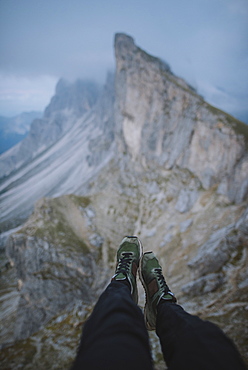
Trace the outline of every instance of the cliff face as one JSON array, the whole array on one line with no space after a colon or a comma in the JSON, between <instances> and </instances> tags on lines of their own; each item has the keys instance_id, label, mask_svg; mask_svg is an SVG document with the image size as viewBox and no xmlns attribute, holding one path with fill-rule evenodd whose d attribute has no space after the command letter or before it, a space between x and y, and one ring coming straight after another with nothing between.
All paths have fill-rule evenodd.
<instances>
[{"instance_id":1,"label":"cliff face","mask_svg":"<svg viewBox=\"0 0 248 370\"><path fill-rule=\"evenodd\" d=\"M34 212L26 222L8 238L6 249L8 263L3 258L3 274L4 288L1 292L1 318L6 323L1 338L3 364L17 366L21 363L25 369L41 364L45 368L68 368L75 354L81 326L98 296L114 272L116 248L124 235L137 235L141 238L145 251L153 250L159 258L169 285L185 309L217 323L235 341L244 357L248 360L246 341L248 334L243 324L247 316L248 298L248 262L247 258L248 236L247 190L248 184L247 126L209 105L185 82L172 74L167 64L139 49L130 37L118 33L115 39L116 69L115 82L110 74L104 89L93 109L82 115L60 140L38 158L2 183L2 228L7 229L9 224L18 225L18 220L27 217L35 200L47 196L38 202ZM152 333L151 342L157 369L164 368L158 343ZM144 305L144 293L139 283L140 305ZM3 241L9 235L5 231Z\"/></svg>"},{"instance_id":2,"label":"cliff face","mask_svg":"<svg viewBox=\"0 0 248 370\"><path fill-rule=\"evenodd\" d=\"M14 333L14 339L26 339L52 318L60 311L83 298L84 303L90 305L95 293L93 286L96 276L99 272L95 262L99 259L99 250L102 240L94 231L87 215L89 199L85 198L76 198L72 196L64 197L52 200L41 200L37 205L33 215L22 230L8 239L7 254L11 265L15 266L18 281L19 299L16 315L16 323ZM88 244L90 237L95 238L92 243Z\"/></svg>"},{"instance_id":3,"label":"cliff face","mask_svg":"<svg viewBox=\"0 0 248 370\"><path fill-rule=\"evenodd\" d=\"M176 166L188 169L198 177L205 189L210 188L213 184L230 182L225 190L222 185L222 192L227 193L237 202L244 200L248 190L247 180L237 175L234 181L230 180L238 167L247 168L248 162L245 137L238 132L243 128L248 136L247 126L210 106L188 85L181 79L173 75L165 64L158 59L150 56L136 46L132 38L117 33L115 40L116 65L116 93L117 129L122 139L120 145L124 143L133 160L139 159L143 163L170 169ZM236 194L229 194L235 183L239 183L240 191L236 187Z\"/></svg>"}]
</instances>

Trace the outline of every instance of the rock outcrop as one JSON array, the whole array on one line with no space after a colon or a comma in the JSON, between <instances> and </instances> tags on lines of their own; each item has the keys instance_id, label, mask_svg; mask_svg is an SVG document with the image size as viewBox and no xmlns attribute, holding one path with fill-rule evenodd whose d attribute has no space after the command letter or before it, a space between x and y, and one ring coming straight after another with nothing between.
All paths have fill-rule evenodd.
<instances>
[{"instance_id":1,"label":"rock outcrop","mask_svg":"<svg viewBox=\"0 0 248 370\"><path fill-rule=\"evenodd\" d=\"M26 339L43 325L65 308L69 308L76 302L82 299L86 305L91 305L93 299L96 292L94 285L97 276L100 272L100 267L98 268L96 262L99 258L102 240L90 224L89 207L90 200L86 198L77 198L73 196L66 196L58 199L48 200L43 199L37 204L34 214L21 230L9 238L7 245L7 254L11 266L15 268L19 298L16 315L16 322L13 339Z\"/></svg>"},{"instance_id":2,"label":"rock outcrop","mask_svg":"<svg viewBox=\"0 0 248 370\"><path fill-rule=\"evenodd\" d=\"M90 312L97 297L108 282L114 271L116 248L124 235L136 234L141 238L145 251L153 250L159 258L169 285L184 308L216 323L235 341L244 358L248 361L246 341L248 333L243 324L247 317L248 303L248 261L247 257L248 237L248 202L247 198L248 182L247 126L206 103L185 81L173 75L168 65L137 47L131 37L117 33L115 40L116 66L115 82L110 74L103 92L93 109L86 113L48 150L1 184L2 193L1 198L3 212L1 225L3 230L16 226L30 214L34 202L42 197L29 219L8 238L6 249L8 260L4 260L2 277L5 285L1 293L0 310L5 323L2 338L3 348L1 357L4 365L18 368L16 355L25 370L34 367L39 363L45 368L68 368L75 354L82 324ZM164 367L158 343L151 333L151 343L157 370ZM144 306L144 292L139 285L140 298L139 305ZM1 240L6 239L10 232L6 232Z\"/></svg>"}]
</instances>

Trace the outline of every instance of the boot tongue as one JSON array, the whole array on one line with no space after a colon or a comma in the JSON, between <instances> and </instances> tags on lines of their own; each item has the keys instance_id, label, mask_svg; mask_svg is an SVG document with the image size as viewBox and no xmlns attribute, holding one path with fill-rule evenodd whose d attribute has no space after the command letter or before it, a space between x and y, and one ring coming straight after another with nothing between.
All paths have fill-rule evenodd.
<instances>
[{"instance_id":1,"label":"boot tongue","mask_svg":"<svg viewBox=\"0 0 248 370\"><path fill-rule=\"evenodd\" d=\"M115 280L125 280L126 279L126 275L120 272L121 273L119 273L115 276Z\"/></svg>"},{"instance_id":2,"label":"boot tongue","mask_svg":"<svg viewBox=\"0 0 248 370\"><path fill-rule=\"evenodd\" d=\"M166 293L168 294L163 294L161 297L161 299L171 301L175 303L176 301L177 303L177 300L173 293L171 292Z\"/></svg>"}]
</instances>

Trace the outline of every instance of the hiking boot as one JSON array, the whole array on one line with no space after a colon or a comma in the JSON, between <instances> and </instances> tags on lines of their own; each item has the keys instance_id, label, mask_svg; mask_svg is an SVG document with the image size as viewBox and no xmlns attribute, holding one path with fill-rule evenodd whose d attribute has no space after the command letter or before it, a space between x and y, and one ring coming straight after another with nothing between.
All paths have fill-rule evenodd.
<instances>
[{"instance_id":1,"label":"hiking boot","mask_svg":"<svg viewBox=\"0 0 248 370\"><path fill-rule=\"evenodd\" d=\"M138 301L138 293L137 289L136 278L137 270L139 266L139 262L142 254L142 246L140 241L137 237L133 236L126 236L122 241L117 252L117 261L116 270L112 280L119 281L128 282L130 286L132 297L135 303L139 302Z\"/></svg>"},{"instance_id":2,"label":"hiking boot","mask_svg":"<svg viewBox=\"0 0 248 370\"><path fill-rule=\"evenodd\" d=\"M139 272L140 278L145 290L146 294L146 302L144 310L145 321L148 330L155 330L156 326L157 306L162 300L170 302L176 302L176 299L166 283L164 277L162 273L162 269L158 261L153 252L145 252L141 260Z\"/></svg>"}]
</instances>

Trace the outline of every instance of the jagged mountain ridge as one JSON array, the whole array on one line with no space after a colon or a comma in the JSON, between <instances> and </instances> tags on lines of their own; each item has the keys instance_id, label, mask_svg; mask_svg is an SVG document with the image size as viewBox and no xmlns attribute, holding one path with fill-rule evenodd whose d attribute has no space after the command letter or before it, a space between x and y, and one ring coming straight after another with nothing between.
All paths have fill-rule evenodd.
<instances>
[{"instance_id":1,"label":"jagged mountain ridge","mask_svg":"<svg viewBox=\"0 0 248 370\"><path fill-rule=\"evenodd\" d=\"M95 108L79 118L72 128L58 142L36 159L3 183L2 204L7 208L2 226L7 227L11 219L26 210L26 218L34 201L43 195L59 198L41 200L27 223L9 238L6 251L12 267L5 271L7 281L1 304L8 307L4 312L6 323L12 322L11 329L4 331L2 338L4 343L27 337L34 347L38 337L46 338L47 329L51 334L55 325L68 319L76 325L85 319L86 309L90 307L113 272L116 246L124 234L137 234L143 242L145 250L153 249L159 257L171 287L185 308L218 323L238 344L243 356L247 356L243 323L247 313L247 256L246 251L248 243L247 216L247 136L241 132L247 128L226 114L208 105L184 81L173 75L165 64L136 47L132 38L118 33L115 40L116 64L115 87L110 75L104 93ZM90 260L95 263L98 279L86 273L94 289L95 295L85 298L81 316L73 319L70 315L80 301L80 290L73 292L75 283L87 287L82 267ZM55 350L51 342L51 349L47 352L46 345L30 359L25 368L34 365L38 359L49 362L49 356L59 356L59 349ZM58 303L52 300L54 285L58 291L68 290L68 294ZM64 355L61 367L74 356L70 350L70 359ZM49 326L42 327L53 317L55 321ZM152 338L156 358L159 351ZM67 327L68 336L72 336L72 329ZM43 167L40 174L37 170L37 164ZM25 198L19 201L20 189ZM71 192L78 195L59 196ZM76 280L72 283L70 279L71 273ZM45 314L37 316L36 309ZM63 341L64 333L59 336L59 341ZM41 327L40 334L32 334ZM12 354L10 346L8 357Z\"/></svg>"},{"instance_id":2,"label":"jagged mountain ridge","mask_svg":"<svg viewBox=\"0 0 248 370\"><path fill-rule=\"evenodd\" d=\"M25 139L0 157L0 178L7 176L32 160L49 147L60 139L73 125L77 119L92 109L98 99L100 92L98 85L92 82L77 80L73 84L61 79L57 84L55 94L47 108L45 110L42 118L34 120L31 125L29 134Z\"/></svg>"},{"instance_id":3,"label":"jagged mountain ridge","mask_svg":"<svg viewBox=\"0 0 248 370\"><path fill-rule=\"evenodd\" d=\"M1 213L2 229L8 229L21 223L31 212L36 201L45 196L56 196L67 193L77 192L80 188L113 154L110 148L112 144L113 118L113 96L113 77L110 73L107 80L107 84L96 100L94 85L78 81L73 85L60 81L57 87L55 96L45 111L45 127L41 129L43 121L38 121L38 130L35 120L27 140L22 142L22 147L18 146L12 149L22 152L21 160L16 160L16 155L10 151L3 155L2 165L7 168L10 160L16 166L20 168L11 175L4 179L0 185ZM84 97L84 91L88 85L89 91ZM78 90L78 84L80 88L80 94L74 92ZM108 122L107 130L105 121ZM83 94L84 100L80 100ZM62 127L58 133L58 127ZM28 153L25 152L28 145ZM105 94L106 88L109 93ZM40 141L40 130L42 132ZM72 97L69 91L73 92Z\"/></svg>"}]
</instances>

